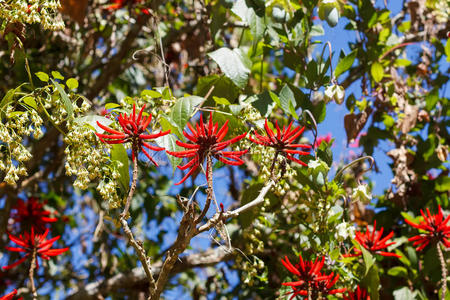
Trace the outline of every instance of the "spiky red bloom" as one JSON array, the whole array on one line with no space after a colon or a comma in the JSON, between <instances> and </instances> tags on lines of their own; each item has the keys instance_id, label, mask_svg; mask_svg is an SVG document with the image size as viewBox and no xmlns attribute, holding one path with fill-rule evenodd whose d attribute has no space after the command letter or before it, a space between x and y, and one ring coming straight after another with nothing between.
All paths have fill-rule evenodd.
<instances>
[{"instance_id":1,"label":"spiky red bloom","mask_svg":"<svg viewBox=\"0 0 450 300\"><path fill-rule=\"evenodd\" d=\"M138 116L136 116L136 108L133 104L133 111L130 115L124 114L119 114L118 121L122 128L123 132L118 131L103 125L97 121L97 125L110 134L104 134L96 133L102 142L110 144L128 143L129 142L136 146L138 150L143 152L157 167L158 165L144 148L147 148L154 151L161 151L165 148L154 146L149 144L144 140L154 139L169 134L170 130L153 134L145 134L152 117L151 113L147 118L141 116L146 105L143 106L139 112ZM137 153L132 152L133 162Z\"/></svg>"},{"instance_id":2,"label":"spiky red bloom","mask_svg":"<svg viewBox=\"0 0 450 300\"><path fill-rule=\"evenodd\" d=\"M12 292L4 296L0 297L0 300L12 300L14 297L15 296L17 295L17 291L15 288ZM21 298L23 297L19 298L16 300L20 300L24 298Z\"/></svg>"},{"instance_id":3,"label":"spiky red bloom","mask_svg":"<svg viewBox=\"0 0 450 300\"><path fill-rule=\"evenodd\" d=\"M416 251L420 251L430 244L433 245L439 242L443 243L446 248L450 247L450 226L446 223L448 223L450 219L450 215L444 219L441 207L439 204L438 209L438 213L433 216L427 207L427 217L421 209L421 213L424 219L424 220L417 224L405 219L406 223L415 228L426 232L415 236L408 239L410 241L414 241L413 246L417 246Z\"/></svg>"},{"instance_id":4,"label":"spiky red bloom","mask_svg":"<svg viewBox=\"0 0 450 300\"><path fill-rule=\"evenodd\" d=\"M44 203L39 202L39 199L35 197L30 197L26 202L21 199L18 199L17 203L12 209L11 217L13 218L16 224L19 223L22 229L28 230L33 226L37 232L43 232L45 229L47 223L57 222L57 218L51 218L48 216L52 213L44 209Z\"/></svg>"},{"instance_id":5,"label":"spiky red bloom","mask_svg":"<svg viewBox=\"0 0 450 300\"><path fill-rule=\"evenodd\" d=\"M48 240L46 238L49 232L49 228L42 234L36 234L33 227L31 229L31 234L27 232L17 237L11 234L8 234L10 240L21 247L5 247L7 250L15 252L22 252L26 253L25 256L20 259L12 264L7 266L3 266L3 269L9 269L13 268L22 263L29 257L33 254L34 250L36 250L36 254L43 259L47 260L52 256L56 256L70 249L69 248L55 249L50 249L55 242L61 237L57 236ZM39 267L37 260L36 261L36 267Z\"/></svg>"},{"instance_id":6,"label":"spiky red bloom","mask_svg":"<svg viewBox=\"0 0 450 300\"><path fill-rule=\"evenodd\" d=\"M361 286L357 286L357 290L354 292L352 292L348 291L348 295L344 295L343 298L345 300L370 300L370 296L366 289L362 288L359 287Z\"/></svg>"},{"instance_id":7,"label":"spiky red bloom","mask_svg":"<svg viewBox=\"0 0 450 300\"><path fill-rule=\"evenodd\" d=\"M317 137L315 144L314 143L315 148L318 148L321 144L323 142L329 143L330 142L332 137L330 132L325 136L321 136Z\"/></svg>"},{"instance_id":8,"label":"spiky red bloom","mask_svg":"<svg viewBox=\"0 0 450 300\"><path fill-rule=\"evenodd\" d=\"M320 261L317 257L315 261L304 261L301 255L299 255L299 263L294 266L286 256L285 261L281 260L282 264L294 275L299 279L298 281L282 283L285 286L290 286L293 290L287 294L292 294L291 299L295 298L297 296L308 296L308 289L312 292L314 299L320 294L321 296L332 294L341 293L345 291L345 289L331 289L335 284L339 277L338 273L335 277L333 273L327 275L320 273L325 261L325 256Z\"/></svg>"},{"instance_id":9,"label":"spiky red bloom","mask_svg":"<svg viewBox=\"0 0 450 300\"><path fill-rule=\"evenodd\" d=\"M188 163L182 166L177 166L181 170L191 169L188 172L176 185L183 183L204 161L208 154L209 155L226 164L233 165L241 165L245 162L238 157L248 152L248 150L236 151L222 151L227 147L232 144L237 142L245 137L247 133L242 134L226 141L222 141L228 132L228 119L219 130L218 128L218 123L213 124L212 115L211 111L208 124L204 124L202 115L201 114L199 123L195 124L195 129L189 122L187 125L191 132L190 135L185 129L182 134L192 143L184 143L180 141L176 141L176 144L189 150L172 152L173 151L165 151L170 155L181 158L187 158L191 159Z\"/></svg>"},{"instance_id":10,"label":"spiky red bloom","mask_svg":"<svg viewBox=\"0 0 450 300\"><path fill-rule=\"evenodd\" d=\"M138 4L144 2L141 0L115 0L111 1L114 3L107 7L108 10L117 10L124 7L129 3L131 2L133 4ZM139 10L141 11L141 12L148 15L150 13L148 9L144 8L143 8Z\"/></svg>"},{"instance_id":11,"label":"spiky red bloom","mask_svg":"<svg viewBox=\"0 0 450 300\"><path fill-rule=\"evenodd\" d=\"M394 233L392 230L388 235L381 239L384 230L383 226L379 231L376 231L376 221L374 221L373 230L374 231L370 232L368 226L366 226L366 232L364 233L357 231L355 233L355 240L363 247L374 254L378 254L384 256L401 258L401 256L394 253L387 252L379 250L384 249L391 245L395 244L395 242L386 243L388 240L393 237ZM346 257L354 257L362 255L362 251L355 248L354 250L355 254L348 254L342 256Z\"/></svg>"},{"instance_id":12,"label":"spiky red bloom","mask_svg":"<svg viewBox=\"0 0 450 300\"><path fill-rule=\"evenodd\" d=\"M294 148L299 148L312 149L311 145L297 144L294 143L299 136L305 131L305 127L297 127L292 129L293 121L292 121L287 128L284 125L282 131L279 126L277 121L275 121L276 132L277 131L276 135L268 125L268 122L266 118L264 127L266 132L267 136L260 135L255 130L255 137L249 136L249 139L254 143L269 147L275 148L278 154L281 154L290 160L300 164L307 167L307 164L300 160L292 156L296 154L303 155L307 155L310 153L305 151L297 150Z\"/></svg>"}]
</instances>

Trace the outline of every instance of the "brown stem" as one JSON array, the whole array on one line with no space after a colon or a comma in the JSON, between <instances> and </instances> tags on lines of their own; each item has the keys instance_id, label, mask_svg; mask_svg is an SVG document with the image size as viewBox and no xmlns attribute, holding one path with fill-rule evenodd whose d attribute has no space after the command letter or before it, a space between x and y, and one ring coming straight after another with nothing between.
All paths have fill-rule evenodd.
<instances>
[{"instance_id":1,"label":"brown stem","mask_svg":"<svg viewBox=\"0 0 450 300\"><path fill-rule=\"evenodd\" d=\"M137 156L138 154L137 147L133 144L132 150L133 152L133 164L132 181L129 193L127 197L125 207L120 217L120 222L123 228L125 234L128 238L128 241L132 246L134 248L143 267L149 282L149 290L151 294L156 288L156 284L152 272L151 268L150 259L146 254L141 241L136 241L130 228L127 222L127 216L131 201L135 191L137 182L138 172Z\"/></svg>"},{"instance_id":2,"label":"brown stem","mask_svg":"<svg viewBox=\"0 0 450 300\"><path fill-rule=\"evenodd\" d=\"M274 173L275 167L279 153L277 150L276 153L272 162L270 170L270 179L271 179L276 182L275 174Z\"/></svg>"},{"instance_id":3,"label":"brown stem","mask_svg":"<svg viewBox=\"0 0 450 300\"><path fill-rule=\"evenodd\" d=\"M442 278L442 287L441 300L445 300L447 285L447 269L446 264L441 248L441 244L440 241L437 245L438 256L441 264Z\"/></svg>"},{"instance_id":4,"label":"brown stem","mask_svg":"<svg viewBox=\"0 0 450 300\"><path fill-rule=\"evenodd\" d=\"M197 219L196 217L195 224L200 223L205 216L210 206L212 198L213 198L213 182L212 159L210 155L208 155L207 158L207 185L208 183L207 192L207 196L205 205L201 213Z\"/></svg>"},{"instance_id":5,"label":"brown stem","mask_svg":"<svg viewBox=\"0 0 450 300\"><path fill-rule=\"evenodd\" d=\"M38 249L34 248L32 253L32 257L29 272L29 276L31 291L33 300L36 300L38 296L36 288L34 281L34 269L36 268L37 250Z\"/></svg>"}]
</instances>

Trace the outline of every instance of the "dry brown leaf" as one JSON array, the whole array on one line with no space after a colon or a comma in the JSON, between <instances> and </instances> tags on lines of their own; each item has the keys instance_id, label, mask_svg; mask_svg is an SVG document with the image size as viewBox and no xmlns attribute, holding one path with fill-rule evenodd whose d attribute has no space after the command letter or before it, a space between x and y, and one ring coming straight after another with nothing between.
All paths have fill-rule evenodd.
<instances>
[{"instance_id":1,"label":"dry brown leaf","mask_svg":"<svg viewBox=\"0 0 450 300\"><path fill-rule=\"evenodd\" d=\"M413 105L407 104L405 108L404 116L405 117L400 120L399 128L400 127L403 134L405 134L409 132L416 124L416 123L418 116L418 112L419 108L417 106Z\"/></svg>"},{"instance_id":2,"label":"dry brown leaf","mask_svg":"<svg viewBox=\"0 0 450 300\"><path fill-rule=\"evenodd\" d=\"M60 10L62 13L67 15L81 25L83 22L86 14L86 10L88 2L88 0L61 0L61 8Z\"/></svg>"},{"instance_id":3,"label":"dry brown leaf","mask_svg":"<svg viewBox=\"0 0 450 300\"><path fill-rule=\"evenodd\" d=\"M355 115L354 113L347 114L344 118L344 126L346 131L347 137L347 143L351 143L358 135L359 133L364 127L372 111L372 108L368 107L363 111L364 112Z\"/></svg>"}]
</instances>

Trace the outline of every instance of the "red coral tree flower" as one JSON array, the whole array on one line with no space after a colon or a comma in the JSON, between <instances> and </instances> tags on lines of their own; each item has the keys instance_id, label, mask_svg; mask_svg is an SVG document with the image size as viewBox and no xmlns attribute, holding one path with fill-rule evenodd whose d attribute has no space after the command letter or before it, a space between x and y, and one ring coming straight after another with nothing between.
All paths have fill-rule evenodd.
<instances>
[{"instance_id":1,"label":"red coral tree flower","mask_svg":"<svg viewBox=\"0 0 450 300\"><path fill-rule=\"evenodd\" d=\"M379 231L376 231L376 220L373 226L373 230L371 233L367 225L366 228L366 232L364 233L357 231L355 233L355 238L358 243L363 247L372 253L377 254L388 257L394 257L401 258L401 256L397 254L383 251L379 251L384 249L391 245L395 244L395 242L386 243L388 240L393 237L394 233L392 230L388 235L381 239L384 230L383 226ZM355 253L351 254L342 255L345 257L356 257L362 255L362 251L358 249L354 249Z\"/></svg>"},{"instance_id":2,"label":"red coral tree flower","mask_svg":"<svg viewBox=\"0 0 450 300\"><path fill-rule=\"evenodd\" d=\"M255 137L249 136L250 140L255 143L261 145L274 148L276 151L276 157L280 154L284 156L288 159L297 163L304 166L307 166L307 164L300 160L294 157L295 154L302 155L309 155L309 152L298 150L296 148L312 149L311 145L299 144L295 144L296 139L305 131L305 127L299 128L301 127L292 128L293 121L289 124L287 128L284 125L282 131L280 128L277 121L275 121L275 125L277 133L275 134L273 130L269 126L266 118L264 128L265 128L266 136L261 135L255 132Z\"/></svg>"},{"instance_id":3,"label":"red coral tree flower","mask_svg":"<svg viewBox=\"0 0 450 300\"><path fill-rule=\"evenodd\" d=\"M47 260L52 256L56 256L70 249L68 248L54 249L50 249L55 242L61 237L57 236L48 240L45 239L49 233L49 228L42 234L36 234L33 227L31 229L31 234L26 232L18 237L11 234L8 234L10 240L21 247L6 247L6 251L7 250L14 252L21 252L26 253L25 256L8 266L3 266L3 269L9 270L9 269L13 268L22 263L35 252L37 256ZM36 259L36 268L39 268L38 262Z\"/></svg>"},{"instance_id":4,"label":"red coral tree flower","mask_svg":"<svg viewBox=\"0 0 450 300\"><path fill-rule=\"evenodd\" d=\"M413 246L417 246L415 251L420 251L424 249L427 245L434 245L440 242L447 248L450 247L450 226L448 223L450 220L450 215L444 219L443 213L440 204L438 207L438 213L433 216L427 207L427 217L421 209L421 213L424 219L424 220L417 224L406 219L405 220L406 223L413 227L424 231L424 233L415 236L408 239L410 241L414 241Z\"/></svg>"},{"instance_id":5,"label":"red coral tree flower","mask_svg":"<svg viewBox=\"0 0 450 300\"><path fill-rule=\"evenodd\" d=\"M141 0L113 0L113 3L115 3L110 5L106 8L109 10L116 10L120 9L124 7L129 3L133 4L138 4L144 2ZM148 15L150 14L149 10L145 8L143 8L139 10L141 11L141 12Z\"/></svg>"},{"instance_id":6,"label":"red coral tree flower","mask_svg":"<svg viewBox=\"0 0 450 300\"><path fill-rule=\"evenodd\" d=\"M17 295L17 290L15 289L10 293L1 297L0 296L0 300L11 300L15 298L13 297ZM19 300L23 299L22 297L17 300Z\"/></svg>"},{"instance_id":7,"label":"red coral tree flower","mask_svg":"<svg viewBox=\"0 0 450 300\"><path fill-rule=\"evenodd\" d=\"M104 134L96 133L102 142L110 144L128 143L128 142L132 143L132 159L135 160L138 151L142 151L155 166L159 166L144 148L146 148L155 151L162 151L164 148L151 145L144 140L154 139L166 135L170 133L170 130L153 134L146 134L145 132L150 123L152 117L151 113L148 118L142 117L142 115L146 105L144 105L136 117L136 108L133 104L133 111L130 115L124 114L119 114L118 121L122 128L123 132L113 129L103 125L97 121L97 125L110 134Z\"/></svg>"},{"instance_id":8,"label":"red coral tree flower","mask_svg":"<svg viewBox=\"0 0 450 300\"><path fill-rule=\"evenodd\" d=\"M334 289L331 288L335 285L339 278L339 274L334 275L333 271L330 275L324 276L326 275L321 275L319 274L318 278L325 277L324 279L317 281L314 282L314 288L312 289L312 293L313 299L314 299L318 298L319 294L322 298L323 297L327 295L333 295L338 293L342 293L346 291L346 288Z\"/></svg>"},{"instance_id":9,"label":"red coral tree flower","mask_svg":"<svg viewBox=\"0 0 450 300\"><path fill-rule=\"evenodd\" d=\"M329 133L325 136L321 136L317 137L317 139L314 145L316 149L317 148L320 147L321 143L323 142L330 143L331 139L332 138L331 133Z\"/></svg>"},{"instance_id":10,"label":"red coral tree flower","mask_svg":"<svg viewBox=\"0 0 450 300\"><path fill-rule=\"evenodd\" d=\"M190 135L185 129L182 134L192 143L185 143L180 141L176 141L176 144L189 150L183 151L165 151L170 155L181 158L186 158L191 159L188 163L182 166L177 166L181 170L191 169L188 172L176 185L183 183L204 161L208 156L213 157L222 162L229 165L241 165L245 162L239 157L248 152L248 149L240 151L224 151L224 149L230 145L239 141L245 137L247 133L239 135L227 141L223 141L228 131L228 119L219 130L218 127L218 123L213 124L212 116L212 112L210 112L209 121L206 125L201 114L199 123L195 124L195 128L189 122L187 125L191 132ZM211 166L207 166L206 174L208 174L208 168Z\"/></svg>"},{"instance_id":11,"label":"red coral tree flower","mask_svg":"<svg viewBox=\"0 0 450 300\"><path fill-rule=\"evenodd\" d=\"M370 300L370 296L366 289L362 288L359 286L357 286L357 288L355 292L348 291L348 295L344 295L343 298L345 300Z\"/></svg>"},{"instance_id":12,"label":"red coral tree flower","mask_svg":"<svg viewBox=\"0 0 450 300\"><path fill-rule=\"evenodd\" d=\"M50 218L51 212L44 209L45 202L40 202L38 198L34 197L30 197L26 202L21 199L18 200L12 211L11 216L14 220L16 224L19 223L23 229L28 230L33 226L37 232L44 232L47 223L52 223L57 221L57 218Z\"/></svg>"}]
</instances>

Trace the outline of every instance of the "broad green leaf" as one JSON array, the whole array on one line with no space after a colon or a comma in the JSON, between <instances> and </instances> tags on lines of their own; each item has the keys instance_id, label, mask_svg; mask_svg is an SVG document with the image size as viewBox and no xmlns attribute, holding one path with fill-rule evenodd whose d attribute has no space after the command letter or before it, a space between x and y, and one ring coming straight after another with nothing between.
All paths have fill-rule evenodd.
<instances>
[{"instance_id":1,"label":"broad green leaf","mask_svg":"<svg viewBox=\"0 0 450 300\"><path fill-rule=\"evenodd\" d=\"M406 268L401 266L396 266L388 270L388 275L396 277L402 277L407 278L408 274L408 272Z\"/></svg>"},{"instance_id":2,"label":"broad green leaf","mask_svg":"<svg viewBox=\"0 0 450 300\"><path fill-rule=\"evenodd\" d=\"M177 138L173 134L169 134L155 139L156 142L160 147L164 147L166 151L180 151L185 150L185 149L177 145L176 142ZM180 158L167 154L167 156L172 165L174 171L177 166L181 164L182 160L182 158Z\"/></svg>"},{"instance_id":3,"label":"broad green leaf","mask_svg":"<svg viewBox=\"0 0 450 300\"><path fill-rule=\"evenodd\" d=\"M255 199L264 185L263 183L256 183L249 186L249 187L245 189L242 195L241 201L241 205L244 205ZM255 219L255 218L258 213L258 207L255 207L243 213L238 216L238 221L242 227L242 228L246 228L251 225L251 224Z\"/></svg>"},{"instance_id":4,"label":"broad green leaf","mask_svg":"<svg viewBox=\"0 0 450 300\"><path fill-rule=\"evenodd\" d=\"M66 82L67 87L71 90L77 89L79 85L78 81L74 78L69 78Z\"/></svg>"},{"instance_id":5,"label":"broad green leaf","mask_svg":"<svg viewBox=\"0 0 450 300\"><path fill-rule=\"evenodd\" d=\"M292 115L291 106L294 107L296 106L295 97L293 91L289 88L288 84L284 85L279 94L280 105L284 112Z\"/></svg>"},{"instance_id":6,"label":"broad green leaf","mask_svg":"<svg viewBox=\"0 0 450 300\"><path fill-rule=\"evenodd\" d=\"M121 162L121 166L119 169L120 176L119 181L124 190L126 191L128 190L130 178L129 173L129 162L128 155L125 148L123 144L114 144L112 145L111 154L111 160L113 161L117 161Z\"/></svg>"},{"instance_id":7,"label":"broad green leaf","mask_svg":"<svg viewBox=\"0 0 450 300\"><path fill-rule=\"evenodd\" d=\"M263 93L256 95L255 95L254 99L251 103L253 107L257 109L261 114L263 117L267 117L272 111L272 110L276 103L274 101L269 91L264 91ZM277 99L279 97L274 94Z\"/></svg>"},{"instance_id":8,"label":"broad green leaf","mask_svg":"<svg viewBox=\"0 0 450 300\"><path fill-rule=\"evenodd\" d=\"M376 82L380 82L383 78L384 74L384 72L383 68L381 64L377 62L374 62L371 67L371 74L373 78Z\"/></svg>"},{"instance_id":9,"label":"broad green leaf","mask_svg":"<svg viewBox=\"0 0 450 300\"><path fill-rule=\"evenodd\" d=\"M43 72L38 72L34 74L40 79L40 80L44 82L48 82L49 81L49 77L48 74L47 74Z\"/></svg>"},{"instance_id":10,"label":"broad green leaf","mask_svg":"<svg viewBox=\"0 0 450 300\"><path fill-rule=\"evenodd\" d=\"M105 109L112 109L116 108L121 107L121 105L116 103L111 103L113 102L105 104Z\"/></svg>"},{"instance_id":11,"label":"broad green leaf","mask_svg":"<svg viewBox=\"0 0 450 300\"><path fill-rule=\"evenodd\" d=\"M361 286L367 287L368 291L369 291L370 297L373 300L379 300L379 294L378 290L380 283L379 273L378 269L376 265L372 265L372 266L367 274L361 281Z\"/></svg>"},{"instance_id":12,"label":"broad green leaf","mask_svg":"<svg viewBox=\"0 0 450 300\"><path fill-rule=\"evenodd\" d=\"M2 99L2 100L0 103L0 111L2 111L4 107L5 107L12 101L15 94L19 91L22 86L26 84L25 82L14 89L8 90L8 91Z\"/></svg>"},{"instance_id":13,"label":"broad green leaf","mask_svg":"<svg viewBox=\"0 0 450 300\"><path fill-rule=\"evenodd\" d=\"M29 106L35 109L36 111L37 107L37 104L34 98L30 96L27 96L23 98L22 101Z\"/></svg>"},{"instance_id":14,"label":"broad green leaf","mask_svg":"<svg viewBox=\"0 0 450 300\"><path fill-rule=\"evenodd\" d=\"M177 126L180 132L182 132L190 118L191 118L196 106L200 104L204 101L204 97L192 96L187 97L179 98L171 109L170 118Z\"/></svg>"},{"instance_id":15,"label":"broad green leaf","mask_svg":"<svg viewBox=\"0 0 450 300\"><path fill-rule=\"evenodd\" d=\"M447 41L445 47L445 54L447 58L446 59L447 62L450 62L450 39L447 39Z\"/></svg>"},{"instance_id":16,"label":"broad green leaf","mask_svg":"<svg viewBox=\"0 0 450 300\"><path fill-rule=\"evenodd\" d=\"M236 49L232 50L224 47L219 49L208 54L218 65L222 71L227 77L231 79L236 86L242 89L247 85L248 78L250 73L251 66L251 62L246 55L240 49Z\"/></svg>"},{"instance_id":17,"label":"broad green leaf","mask_svg":"<svg viewBox=\"0 0 450 300\"><path fill-rule=\"evenodd\" d=\"M440 176L440 177L436 179L436 181L435 190L439 192L448 192L450 189L450 177L446 176Z\"/></svg>"},{"instance_id":18,"label":"broad green leaf","mask_svg":"<svg viewBox=\"0 0 450 300\"><path fill-rule=\"evenodd\" d=\"M428 93L429 94L425 97L426 103L426 109L429 111L431 111L436 105L439 100L439 90L440 89L436 88L434 89Z\"/></svg>"},{"instance_id":19,"label":"broad green leaf","mask_svg":"<svg viewBox=\"0 0 450 300\"><path fill-rule=\"evenodd\" d=\"M205 96L209 92L212 87L215 87L209 97L214 97L214 96L227 99L232 103L237 99L239 93L239 89L229 78L224 75L208 75L210 76L201 77L198 81L195 94L199 96Z\"/></svg>"},{"instance_id":20,"label":"broad green leaf","mask_svg":"<svg viewBox=\"0 0 450 300\"><path fill-rule=\"evenodd\" d=\"M69 119L72 119L73 117L73 107L72 103L69 98L64 89L59 83L52 79L51 80L52 82L54 86L55 86L59 93L63 102L63 104L67 112Z\"/></svg>"},{"instance_id":21,"label":"broad green leaf","mask_svg":"<svg viewBox=\"0 0 450 300\"><path fill-rule=\"evenodd\" d=\"M350 69L354 62L357 54L357 50L354 50L346 56L339 60L339 61L336 67L334 74L336 78L338 77L349 69Z\"/></svg>"},{"instance_id":22,"label":"broad green leaf","mask_svg":"<svg viewBox=\"0 0 450 300\"><path fill-rule=\"evenodd\" d=\"M231 105L231 103L225 98L213 96L213 100L218 104L225 105Z\"/></svg>"},{"instance_id":23,"label":"broad green leaf","mask_svg":"<svg viewBox=\"0 0 450 300\"><path fill-rule=\"evenodd\" d=\"M80 118L75 118L74 121L75 122L81 125L87 124L91 126L96 132L102 133L105 131L97 125L97 121L103 125L105 126L109 126L113 121L111 119L96 115L87 115L89 116L78 117Z\"/></svg>"},{"instance_id":24,"label":"broad green leaf","mask_svg":"<svg viewBox=\"0 0 450 300\"><path fill-rule=\"evenodd\" d=\"M370 252L364 248L365 247L360 246L360 250L362 251L365 268L365 275L367 275L373 264L374 264L375 260Z\"/></svg>"},{"instance_id":25,"label":"broad green leaf","mask_svg":"<svg viewBox=\"0 0 450 300\"><path fill-rule=\"evenodd\" d=\"M23 114L26 112L24 111L14 111L8 114L8 118L12 118Z\"/></svg>"},{"instance_id":26,"label":"broad green leaf","mask_svg":"<svg viewBox=\"0 0 450 300\"><path fill-rule=\"evenodd\" d=\"M64 78L61 74L60 72L56 71L52 71L51 73L54 79L57 79L64 80Z\"/></svg>"},{"instance_id":27,"label":"broad green leaf","mask_svg":"<svg viewBox=\"0 0 450 300\"><path fill-rule=\"evenodd\" d=\"M236 1L231 10L234 13L244 22L248 24L250 28L250 32L253 38L253 46L255 46L261 39L264 35L267 26L265 18L265 12L264 6L258 6L252 1L241 0Z\"/></svg>"},{"instance_id":28,"label":"broad green leaf","mask_svg":"<svg viewBox=\"0 0 450 300\"><path fill-rule=\"evenodd\" d=\"M141 93L141 97L146 96L148 96L152 98L161 98L162 96L162 94L156 91L150 90L143 90Z\"/></svg>"}]
</instances>

